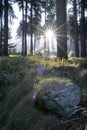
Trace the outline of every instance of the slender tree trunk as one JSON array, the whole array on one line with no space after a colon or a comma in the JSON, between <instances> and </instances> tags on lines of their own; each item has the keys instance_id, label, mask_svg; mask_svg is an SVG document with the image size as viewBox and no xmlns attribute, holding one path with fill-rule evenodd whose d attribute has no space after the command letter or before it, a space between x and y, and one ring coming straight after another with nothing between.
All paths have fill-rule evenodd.
<instances>
[{"instance_id":1,"label":"slender tree trunk","mask_svg":"<svg viewBox=\"0 0 87 130\"><path fill-rule=\"evenodd\" d=\"M22 56L26 55L25 54L25 49L24 36L24 4L23 0L22 1Z\"/></svg>"},{"instance_id":2,"label":"slender tree trunk","mask_svg":"<svg viewBox=\"0 0 87 130\"><path fill-rule=\"evenodd\" d=\"M46 52L46 45L47 47L46 43L47 45L46 41L46 37L45 35L44 46L44 55ZM45 25L46 23L46 6L45 8Z\"/></svg>"},{"instance_id":3,"label":"slender tree trunk","mask_svg":"<svg viewBox=\"0 0 87 130\"><path fill-rule=\"evenodd\" d=\"M3 11L3 7L2 0L1 0L0 7L0 25L1 23L0 28L0 57L2 54L2 23Z\"/></svg>"},{"instance_id":4,"label":"slender tree trunk","mask_svg":"<svg viewBox=\"0 0 87 130\"><path fill-rule=\"evenodd\" d=\"M25 11L25 56L27 56L27 7L28 5L27 0L26 0L26 4Z\"/></svg>"},{"instance_id":5,"label":"slender tree trunk","mask_svg":"<svg viewBox=\"0 0 87 130\"><path fill-rule=\"evenodd\" d=\"M32 0L31 1L31 48L30 51L32 56L33 54L33 32L32 21L32 16L33 18L32 14L33 16L32 11Z\"/></svg>"},{"instance_id":6,"label":"slender tree trunk","mask_svg":"<svg viewBox=\"0 0 87 130\"><path fill-rule=\"evenodd\" d=\"M47 6L48 0L46 0L45 5L45 25L46 25L47 13ZM46 37L45 36L44 47L44 55L46 53L46 49L47 45L46 41Z\"/></svg>"},{"instance_id":7,"label":"slender tree trunk","mask_svg":"<svg viewBox=\"0 0 87 130\"><path fill-rule=\"evenodd\" d=\"M8 0L4 0L4 56L8 56Z\"/></svg>"},{"instance_id":8,"label":"slender tree trunk","mask_svg":"<svg viewBox=\"0 0 87 130\"><path fill-rule=\"evenodd\" d=\"M73 5L74 17L74 32L75 30L74 34L74 38L75 50L75 56L78 57L79 57L79 49L78 36L78 28L77 15L77 10L76 6L77 8L76 0L73 1Z\"/></svg>"},{"instance_id":9,"label":"slender tree trunk","mask_svg":"<svg viewBox=\"0 0 87 130\"><path fill-rule=\"evenodd\" d=\"M35 55L36 43L36 31L34 34L34 53Z\"/></svg>"},{"instance_id":10,"label":"slender tree trunk","mask_svg":"<svg viewBox=\"0 0 87 130\"><path fill-rule=\"evenodd\" d=\"M84 15L85 9L84 11L85 7L84 9L85 3L84 5L84 0L81 0L81 14L80 27L80 32L81 46L81 57L86 57L86 46L85 33L85 13Z\"/></svg>"},{"instance_id":11,"label":"slender tree trunk","mask_svg":"<svg viewBox=\"0 0 87 130\"><path fill-rule=\"evenodd\" d=\"M1 32L0 39L1 37L0 42L0 57L2 54L2 15L1 18L1 22L0 20L1 24L1 28L0 29L1 31L0 34Z\"/></svg>"},{"instance_id":12,"label":"slender tree trunk","mask_svg":"<svg viewBox=\"0 0 87 130\"><path fill-rule=\"evenodd\" d=\"M67 58L67 26L66 11L66 0L59 0L61 1L57 0L56 1L56 14L57 22L57 26L59 29L58 30L58 34L61 36L57 36L57 57L62 58L60 59L64 58Z\"/></svg>"}]
</instances>

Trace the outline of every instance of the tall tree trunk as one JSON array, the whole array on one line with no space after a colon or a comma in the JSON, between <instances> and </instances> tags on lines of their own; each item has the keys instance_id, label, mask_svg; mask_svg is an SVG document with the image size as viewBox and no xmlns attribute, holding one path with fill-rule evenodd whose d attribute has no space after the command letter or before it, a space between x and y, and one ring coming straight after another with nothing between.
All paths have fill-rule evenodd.
<instances>
[{"instance_id":1,"label":"tall tree trunk","mask_svg":"<svg viewBox=\"0 0 87 130\"><path fill-rule=\"evenodd\" d=\"M46 38L45 36L44 45L44 55L46 52L46 48L47 44L46 46L47 42L46 44ZM47 13L47 11L46 8L47 10L46 4L45 2L45 26L46 24L46 19L47 15L46 17Z\"/></svg>"},{"instance_id":2,"label":"tall tree trunk","mask_svg":"<svg viewBox=\"0 0 87 130\"><path fill-rule=\"evenodd\" d=\"M25 11L25 56L27 56L27 8L28 4L27 0L26 0L26 4Z\"/></svg>"},{"instance_id":3,"label":"tall tree trunk","mask_svg":"<svg viewBox=\"0 0 87 130\"><path fill-rule=\"evenodd\" d=\"M56 1L56 12L57 22L57 26L59 29L58 28L58 33L60 36L61 37L57 36L57 57L62 58L60 59L65 58L67 58L67 26L66 11L66 0L59 0L61 1L57 0Z\"/></svg>"},{"instance_id":4,"label":"tall tree trunk","mask_svg":"<svg viewBox=\"0 0 87 130\"><path fill-rule=\"evenodd\" d=\"M73 1L73 5L74 17L74 32L75 30L74 34L74 38L75 50L75 56L78 57L79 57L79 49L78 36L78 29L77 16L77 5L76 0Z\"/></svg>"},{"instance_id":5,"label":"tall tree trunk","mask_svg":"<svg viewBox=\"0 0 87 130\"><path fill-rule=\"evenodd\" d=\"M32 0L31 1L31 45L30 52L32 56L33 54L33 30L32 21L32 16L33 18L32 14L33 16L32 11Z\"/></svg>"},{"instance_id":6,"label":"tall tree trunk","mask_svg":"<svg viewBox=\"0 0 87 130\"><path fill-rule=\"evenodd\" d=\"M35 31L34 36L34 53L35 55L36 43L36 35L37 35Z\"/></svg>"},{"instance_id":7,"label":"tall tree trunk","mask_svg":"<svg viewBox=\"0 0 87 130\"><path fill-rule=\"evenodd\" d=\"M1 37L0 42L0 57L2 54L2 15L1 17L1 22L0 20L1 25L0 32L1 30L0 34L1 32L0 39Z\"/></svg>"},{"instance_id":8,"label":"tall tree trunk","mask_svg":"<svg viewBox=\"0 0 87 130\"><path fill-rule=\"evenodd\" d=\"M25 44L24 41L25 43L24 38L24 4L23 0L22 1L22 56L26 55L25 54Z\"/></svg>"},{"instance_id":9,"label":"tall tree trunk","mask_svg":"<svg viewBox=\"0 0 87 130\"><path fill-rule=\"evenodd\" d=\"M2 0L1 0L0 7L0 57L2 54L2 23L3 11L3 7Z\"/></svg>"},{"instance_id":10,"label":"tall tree trunk","mask_svg":"<svg viewBox=\"0 0 87 130\"><path fill-rule=\"evenodd\" d=\"M4 56L8 56L8 0L4 0Z\"/></svg>"},{"instance_id":11,"label":"tall tree trunk","mask_svg":"<svg viewBox=\"0 0 87 130\"><path fill-rule=\"evenodd\" d=\"M81 46L81 57L86 57L86 46L85 33L85 9L84 11L85 7L84 8L85 5L84 0L81 0L81 14L80 27L80 32Z\"/></svg>"}]
</instances>

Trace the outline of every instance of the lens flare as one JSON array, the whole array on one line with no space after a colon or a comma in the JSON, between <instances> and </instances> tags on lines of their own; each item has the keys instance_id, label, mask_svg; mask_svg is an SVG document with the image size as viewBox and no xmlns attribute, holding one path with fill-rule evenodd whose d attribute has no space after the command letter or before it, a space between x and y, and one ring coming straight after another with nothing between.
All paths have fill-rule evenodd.
<instances>
[{"instance_id":1,"label":"lens flare","mask_svg":"<svg viewBox=\"0 0 87 130\"><path fill-rule=\"evenodd\" d=\"M45 67L43 65L39 65L41 66L38 66L37 71L38 74L42 75L44 72L45 71Z\"/></svg>"},{"instance_id":2,"label":"lens flare","mask_svg":"<svg viewBox=\"0 0 87 130\"><path fill-rule=\"evenodd\" d=\"M54 23L50 23L52 24L47 24L46 26L46 24L40 29L41 35L39 36L40 40L41 45L42 43L43 48L42 49L47 56L49 56L53 53L54 55L56 50L57 53L57 47L60 47L63 51L62 45L60 44L63 39L64 41L66 37L67 38L66 34L66 30L63 29L65 28L67 23L65 23L61 24L58 28L57 25ZM46 52L47 49L47 54ZM40 71L39 73L41 73Z\"/></svg>"},{"instance_id":3,"label":"lens flare","mask_svg":"<svg viewBox=\"0 0 87 130\"><path fill-rule=\"evenodd\" d=\"M55 24L47 25L45 25L43 29L41 29L42 34L41 35L41 36L49 38L49 37L52 38L57 38L66 37L66 35L62 35L65 33L63 33L64 29L64 26L67 24L65 23L63 24L58 27L57 28Z\"/></svg>"},{"instance_id":4,"label":"lens flare","mask_svg":"<svg viewBox=\"0 0 87 130\"><path fill-rule=\"evenodd\" d=\"M32 97L33 100L36 99L36 94L33 94Z\"/></svg>"}]
</instances>

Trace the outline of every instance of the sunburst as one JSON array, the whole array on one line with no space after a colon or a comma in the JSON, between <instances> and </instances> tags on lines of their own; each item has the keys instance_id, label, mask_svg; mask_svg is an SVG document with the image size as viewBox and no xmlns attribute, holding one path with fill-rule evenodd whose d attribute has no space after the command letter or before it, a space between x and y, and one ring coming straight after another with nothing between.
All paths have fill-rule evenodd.
<instances>
[{"instance_id":1,"label":"sunburst","mask_svg":"<svg viewBox=\"0 0 87 130\"><path fill-rule=\"evenodd\" d=\"M61 41L65 39L65 37L67 37L65 34L64 26L66 26L66 23L63 24L58 27L55 27L57 26L53 24L49 25L44 25L44 26L40 31L41 33L40 37L41 41L41 43L43 43L44 49L45 51L47 48L48 52L49 53L50 46L52 49L51 45L52 47L52 43L56 42L55 43L57 49L57 45L61 46L59 47L62 48L61 44L59 44Z\"/></svg>"},{"instance_id":2,"label":"sunburst","mask_svg":"<svg viewBox=\"0 0 87 130\"><path fill-rule=\"evenodd\" d=\"M65 30L63 30L65 25L67 24L65 23L63 24L58 27L56 27L56 26L52 24L53 25L45 25L43 29L41 31L41 36L42 36L46 38L47 37L49 39L53 37L61 39L61 37L66 37L68 36L64 35L63 31Z\"/></svg>"}]
</instances>

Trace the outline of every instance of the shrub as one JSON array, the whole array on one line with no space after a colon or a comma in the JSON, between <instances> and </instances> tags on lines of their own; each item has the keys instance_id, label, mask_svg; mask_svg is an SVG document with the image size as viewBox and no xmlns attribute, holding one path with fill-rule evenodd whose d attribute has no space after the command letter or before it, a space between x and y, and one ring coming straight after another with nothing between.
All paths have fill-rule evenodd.
<instances>
[{"instance_id":1,"label":"shrub","mask_svg":"<svg viewBox=\"0 0 87 130\"><path fill-rule=\"evenodd\" d=\"M0 86L5 87L9 86L12 82L13 84L17 82L19 82L19 80L24 79L25 75L26 77L27 71L23 68L25 68L24 61L24 59L23 58L19 58L15 57L17 58L9 58L3 59L0 63Z\"/></svg>"}]
</instances>

